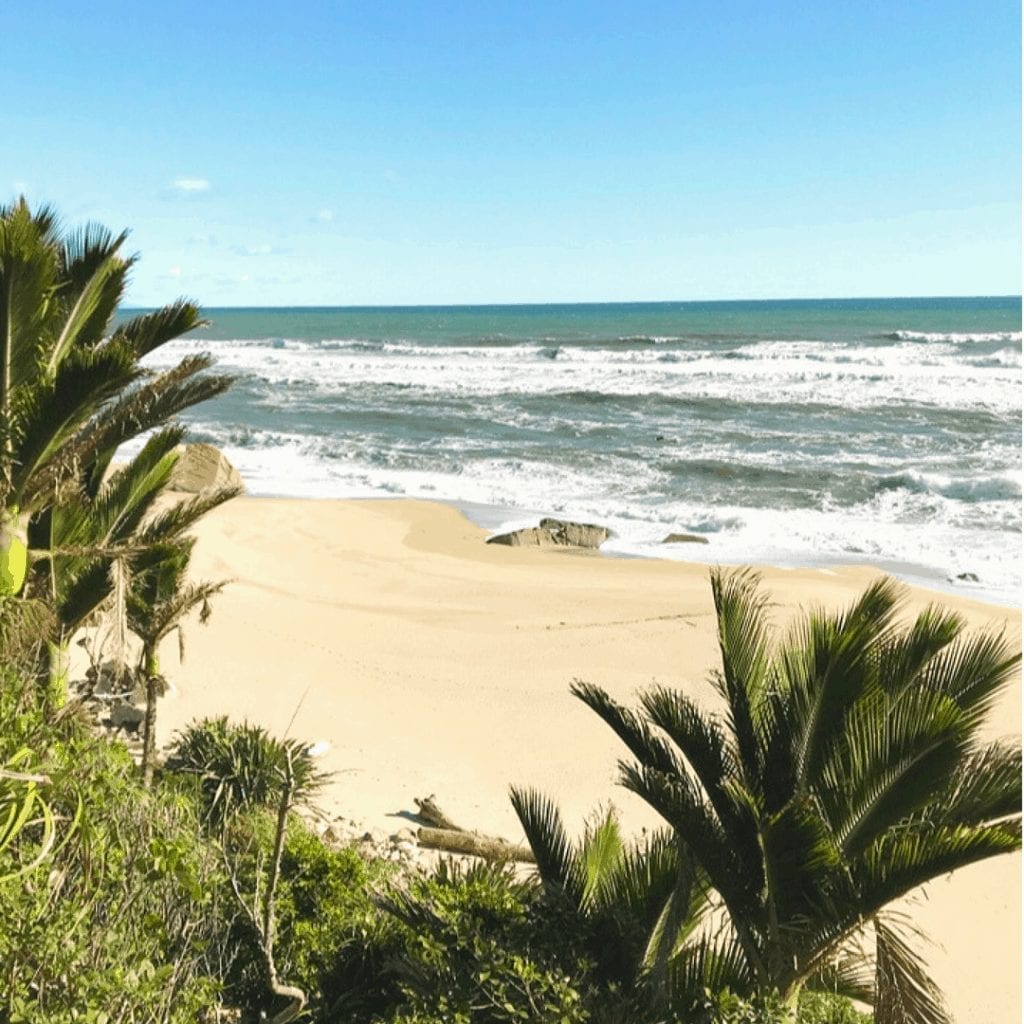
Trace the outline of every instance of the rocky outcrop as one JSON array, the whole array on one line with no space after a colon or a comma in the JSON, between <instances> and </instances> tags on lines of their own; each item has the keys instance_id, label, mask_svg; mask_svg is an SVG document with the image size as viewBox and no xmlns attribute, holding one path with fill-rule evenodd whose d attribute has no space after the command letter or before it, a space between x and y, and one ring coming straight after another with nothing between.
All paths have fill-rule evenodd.
<instances>
[{"instance_id":1,"label":"rocky outcrop","mask_svg":"<svg viewBox=\"0 0 1024 1024\"><path fill-rule=\"evenodd\" d=\"M227 458L214 446L202 443L178 446L179 458L172 472L168 486L170 490L198 493L210 489L231 488L235 487L242 488L244 484L240 474Z\"/></svg>"},{"instance_id":2,"label":"rocky outcrop","mask_svg":"<svg viewBox=\"0 0 1024 1024\"><path fill-rule=\"evenodd\" d=\"M707 538L699 535L686 533L671 533L663 539L661 543L666 544L690 543L703 544L708 544L709 542Z\"/></svg>"},{"instance_id":3,"label":"rocky outcrop","mask_svg":"<svg viewBox=\"0 0 1024 1024\"><path fill-rule=\"evenodd\" d=\"M601 526L564 521L544 517L537 526L513 531L488 538L487 543L527 547L552 547L590 549L598 549L602 543L611 536L611 531Z\"/></svg>"}]
</instances>

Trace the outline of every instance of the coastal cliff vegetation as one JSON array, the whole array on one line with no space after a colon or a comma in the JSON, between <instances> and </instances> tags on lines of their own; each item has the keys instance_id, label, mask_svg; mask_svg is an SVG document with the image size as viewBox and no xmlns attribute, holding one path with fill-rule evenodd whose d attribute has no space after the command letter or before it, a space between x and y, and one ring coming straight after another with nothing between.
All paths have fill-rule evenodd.
<instances>
[{"instance_id":1,"label":"coastal cliff vegetation","mask_svg":"<svg viewBox=\"0 0 1024 1024\"><path fill-rule=\"evenodd\" d=\"M204 618L223 583L195 583L189 572L195 522L238 492L225 487L170 501L167 489L183 437L178 414L230 386L206 356L192 355L162 373L145 368L146 354L202 324L197 307L185 300L125 321L115 317L134 258L121 253L126 238L94 226L65 232L51 210L18 202L0 213L0 1024L298 1020L392 1024L506 1024L525 1022L620 1024L859 1024L938 1024L949 1019L901 899L933 878L1020 847L1021 769L1019 745L984 740L982 724L1019 667L1019 657L998 633L967 634L958 616L935 606L907 622L892 582L878 582L842 613L808 612L780 638L769 623L756 575L745 571L710 573L719 653L706 702L665 686L639 695L639 709L621 706L599 687L576 681L572 690L626 745L620 782L652 807L664 825L639 839L623 837L613 811L601 812L572 839L554 802L532 789L510 791L536 867L441 857L415 871L321 835L313 826L317 794L326 782L306 744L223 719L196 723L176 736L161 765L155 746L156 711L162 684L158 647L198 609ZM145 693L142 755L105 735L69 691L68 646L83 627L101 624L106 636L101 667L108 681ZM114 453L132 440L137 454L117 466Z\"/></svg>"}]
</instances>

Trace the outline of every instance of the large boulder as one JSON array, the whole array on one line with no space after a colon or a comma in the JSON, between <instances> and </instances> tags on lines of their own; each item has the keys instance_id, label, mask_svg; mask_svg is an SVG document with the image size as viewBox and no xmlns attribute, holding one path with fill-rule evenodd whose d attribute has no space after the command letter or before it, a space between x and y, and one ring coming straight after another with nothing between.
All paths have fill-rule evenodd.
<instances>
[{"instance_id":1,"label":"large boulder","mask_svg":"<svg viewBox=\"0 0 1024 1024\"><path fill-rule=\"evenodd\" d=\"M538 547L560 547L590 549L596 549L611 536L611 531L601 526L563 521L544 517L537 526L513 531L488 538L487 543L511 546Z\"/></svg>"},{"instance_id":2,"label":"large boulder","mask_svg":"<svg viewBox=\"0 0 1024 1024\"><path fill-rule=\"evenodd\" d=\"M708 538L700 535L685 533L670 533L663 539L661 543L666 544L690 543L703 544L709 544Z\"/></svg>"},{"instance_id":3,"label":"large boulder","mask_svg":"<svg viewBox=\"0 0 1024 1024\"><path fill-rule=\"evenodd\" d=\"M244 483L240 473L216 447L202 442L178 446L179 458L172 472L168 487L171 490L199 493L208 489L218 489L232 487L243 487Z\"/></svg>"}]
</instances>

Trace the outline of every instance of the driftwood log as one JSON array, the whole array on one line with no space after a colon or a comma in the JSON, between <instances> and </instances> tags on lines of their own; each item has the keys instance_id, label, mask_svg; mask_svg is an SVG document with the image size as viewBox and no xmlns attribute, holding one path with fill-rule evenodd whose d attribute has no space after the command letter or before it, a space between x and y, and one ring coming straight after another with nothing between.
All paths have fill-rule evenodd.
<instances>
[{"instance_id":1,"label":"driftwood log","mask_svg":"<svg viewBox=\"0 0 1024 1024\"><path fill-rule=\"evenodd\" d=\"M525 846L512 843L504 839L464 829L458 825L443 812L432 795L424 799L416 798L417 815L426 825L418 830L418 841L421 846L456 854L468 854L492 861L514 861L528 863L536 863L532 850Z\"/></svg>"},{"instance_id":2,"label":"driftwood log","mask_svg":"<svg viewBox=\"0 0 1024 1024\"><path fill-rule=\"evenodd\" d=\"M451 853L473 855L491 861L515 861L535 864L535 858L531 850L527 847L509 842L505 839L466 831L423 827L418 830L418 840L421 846L440 850Z\"/></svg>"},{"instance_id":3,"label":"driftwood log","mask_svg":"<svg viewBox=\"0 0 1024 1024\"><path fill-rule=\"evenodd\" d=\"M467 831L450 819L440 808L436 803L433 794L424 799L415 798L414 802L417 807L417 816L428 826L436 829L458 831Z\"/></svg>"}]
</instances>

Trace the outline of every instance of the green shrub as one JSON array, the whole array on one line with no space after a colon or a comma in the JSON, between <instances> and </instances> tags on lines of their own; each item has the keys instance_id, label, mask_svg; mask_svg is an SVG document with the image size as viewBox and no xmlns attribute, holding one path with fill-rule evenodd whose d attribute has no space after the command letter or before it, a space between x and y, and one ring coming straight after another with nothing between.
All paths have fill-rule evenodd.
<instances>
[{"instance_id":1,"label":"green shrub","mask_svg":"<svg viewBox=\"0 0 1024 1024\"><path fill-rule=\"evenodd\" d=\"M47 862L32 873L0 885L0 1020L7 1024L62 1024L73 1021L123 1021L181 1024L202 1019L202 1014L218 1003L219 978L234 955L228 937L222 873L209 845L201 838L195 806L180 794L145 794L138 784L135 766L125 749L87 736L71 721L56 727L40 725L27 710L0 735L0 760L29 731L51 783L45 789L60 839ZM19 851L8 849L3 856L16 859Z\"/></svg>"},{"instance_id":2,"label":"green shrub","mask_svg":"<svg viewBox=\"0 0 1024 1024\"><path fill-rule=\"evenodd\" d=\"M791 1024L793 1017L777 996L767 996L754 1001L748 1001L729 992L708 993L696 1024ZM850 1000L835 994L804 991L799 996L796 1024L871 1024L872 1016L858 1012Z\"/></svg>"},{"instance_id":3,"label":"green shrub","mask_svg":"<svg viewBox=\"0 0 1024 1024\"><path fill-rule=\"evenodd\" d=\"M521 1021L569 1024L590 1019L583 995L593 964L584 957L578 937L564 927L568 919L544 898L535 884L518 880L509 867L480 866L462 869L444 861L434 876L412 882L407 892L394 891L383 904L402 923L402 954L393 962L392 973L405 1002L398 1020L442 1020L458 1024L506 1024Z\"/></svg>"}]
</instances>

